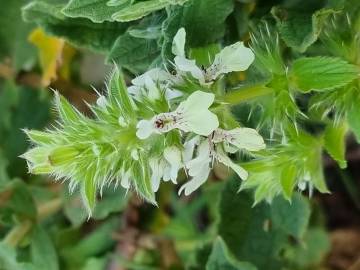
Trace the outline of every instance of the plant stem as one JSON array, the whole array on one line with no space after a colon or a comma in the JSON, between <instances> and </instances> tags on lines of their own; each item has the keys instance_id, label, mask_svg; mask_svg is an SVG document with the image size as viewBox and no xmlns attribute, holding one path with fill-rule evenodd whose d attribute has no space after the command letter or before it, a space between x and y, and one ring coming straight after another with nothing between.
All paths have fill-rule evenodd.
<instances>
[{"instance_id":1,"label":"plant stem","mask_svg":"<svg viewBox=\"0 0 360 270\"><path fill-rule=\"evenodd\" d=\"M267 87L263 85L256 85L254 86L250 86L236 89L228 93L224 96L223 101L228 103L232 105L236 105L240 103L257 97L269 95L269 94L273 93L273 89Z\"/></svg>"},{"instance_id":2,"label":"plant stem","mask_svg":"<svg viewBox=\"0 0 360 270\"><path fill-rule=\"evenodd\" d=\"M15 247L18 245L31 229L33 224L32 220L26 219L19 224L12 228L10 232L6 235L3 241L6 244L10 246ZM37 211L38 215L38 220L40 221L49 216L55 213L61 208L62 202L60 198L56 198L43 204L43 205L39 206Z\"/></svg>"},{"instance_id":3,"label":"plant stem","mask_svg":"<svg viewBox=\"0 0 360 270\"><path fill-rule=\"evenodd\" d=\"M30 230L32 226L32 222L29 220L24 220L23 222L15 226L5 237L3 241L6 244L13 247L16 247Z\"/></svg>"}]
</instances>

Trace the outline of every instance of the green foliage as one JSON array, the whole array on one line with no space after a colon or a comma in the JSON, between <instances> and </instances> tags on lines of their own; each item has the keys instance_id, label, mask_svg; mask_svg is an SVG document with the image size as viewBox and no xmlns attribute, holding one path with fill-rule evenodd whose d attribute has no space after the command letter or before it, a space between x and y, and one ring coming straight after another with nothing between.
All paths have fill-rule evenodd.
<instances>
[{"instance_id":1,"label":"green foliage","mask_svg":"<svg viewBox=\"0 0 360 270\"><path fill-rule=\"evenodd\" d=\"M32 240L30 248L31 260L36 267L36 269L43 270L56 270L60 269L59 266L57 254L53 243L46 231L39 226L34 229L32 236Z\"/></svg>"},{"instance_id":2,"label":"green foliage","mask_svg":"<svg viewBox=\"0 0 360 270\"><path fill-rule=\"evenodd\" d=\"M62 10L62 12L65 16L75 18L87 18L96 23L101 23L105 21L111 21L111 16L116 9L112 6L107 5L108 0L70 0L67 4Z\"/></svg>"},{"instance_id":3,"label":"green foliage","mask_svg":"<svg viewBox=\"0 0 360 270\"><path fill-rule=\"evenodd\" d=\"M349 126L349 127L351 130L355 135L358 142L360 142L360 123L359 119L360 113L360 107L355 105L349 111L347 115L347 119Z\"/></svg>"},{"instance_id":4,"label":"green foliage","mask_svg":"<svg viewBox=\"0 0 360 270\"><path fill-rule=\"evenodd\" d=\"M236 260L229 252L229 251L221 237L218 237L215 241L210 255L206 265L206 270L220 270L224 269L229 270L256 270L256 268L250 264L248 263L243 263Z\"/></svg>"},{"instance_id":5,"label":"green foliage","mask_svg":"<svg viewBox=\"0 0 360 270\"><path fill-rule=\"evenodd\" d=\"M41 26L44 30L50 34L64 38L74 45L90 49L97 52L106 53L110 51L116 39L127 29L127 25L111 22L105 22L101 24L97 24L83 18L69 18L62 14L61 10L63 9L64 5L63 3L52 3L44 1L34 1L26 5L22 10L24 19L29 22L34 22Z\"/></svg>"},{"instance_id":6,"label":"green foliage","mask_svg":"<svg viewBox=\"0 0 360 270\"><path fill-rule=\"evenodd\" d=\"M346 124L344 121L343 123L335 124L334 126L330 125L328 125L325 131L324 138L324 147L329 154L331 155L334 160L336 160L341 168L346 168L347 164L345 157L346 139L346 134L348 129Z\"/></svg>"},{"instance_id":7,"label":"green foliage","mask_svg":"<svg viewBox=\"0 0 360 270\"><path fill-rule=\"evenodd\" d=\"M133 269L190 269L194 270L237 269L301 270L325 268L320 266L329 249L329 239L323 228L310 222L310 203L295 190L329 193L323 170L323 155L325 151L344 169L347 165L345 150L349 130L360 142L360 37L360 6L357 0L327 1L146 0L15 0L4 3L0 15L0 206L0 270L59 270L100 270L109 266ZM55 107L59 120L50 124L49 92L26 86L36 84L37 67L32 47L27 42L29 32L38 25L50 36L63 38L74 46L102 54L107 63L116 66L106 80L105 93L99 90L96 104L88 104L89 113L72 106L79 103L76 97L93 96L85 91L73 93L72 88L83 87L81 62L86 51L80 50L71 65L71 73L66 83L60 80L51 85L63 94L55 93ZM161 181L184 182L178 193L188 195L208 180L211 184L203 186L196 195L183 200L178 198L173 187ZM25 175L25 163L18 156L29 149L23 156L31 173L48 177ZM68 180L69 191L62 185L51 180ZM223 181L230 173L223 165L239 176ZM154 205L142 204L130 191ZM57 66L65 59L58 57ZM21 21L21 13L28 25Z\"/></svg>"},{"instance_id":8,"label":"green foliage","mask_svg":"<svg viewBox=\"0 0 360 270\"><path fill-rule=\"evenodd\" d=\"M338 58L320 57L310 57L306 58L301 58L294 61L290 75L295 88L303 92L308 92L312 90L317 91L321 91L334 89L343 87L358 77L359 72L359 68L344 61Z\"/></svg>"},{"instance_id":9,"label":"green foliage","mask_svg":"<svg viewBox=\"0 0 360 270\"><path fill-rule=\"evenodd\" d=\"M150 65L155 61L159 54L160 50L156 40L149 40L142 38L133 37L130 33L125 33L118 38L115 42L111 50L108 55L107 61L111 64L111 61L115 61L120 66L127 69L133 73L137 74L145 72Z\"/></svg>"},{"instance_id":10,"label":"green foliage","mask_svg":"<svg viewBox=\"0 0 360 270\"><path fill-rule=\"evenodd\" d=\"M328 192L323 174L323 169L321 165L322 153L322 145L323 139L320 137L314 137L309 134L293 130L286 135L287 145L273 147L257 159L244 165L251 172L248 179L241 184L241 190L255 188L255 204L263 200L272 201L275 196L282 194L286 199L290 200L294 189L298 187L303 190L308 186L312 193L313 186L321 192ZM329 140L328 143L333 146Z\"/></svg>"},{"instance_id":11,"label":"green foliage","mask_svg":"<svg viewBox=\"0 0 360 270\"><path fill-rule=\"evenodd\" d=\"M20 8L26 1L22 0L15 0L13 1L7 1L6 3L2 3L3 5L0 11L0 22L1 26L0 31L0 40L2 41L0 45L0 60L1 62L5 61L10 62L12 67L17 70L24 68L30 68L35 60L33 47L27 42L27 37L29 33L33 26L24 22L21 17L21 13Z\"/></svg>"},{"instance_id":12,"label":"green foliage","mask_svg":"<svg viewBox=\"0 0 360 270\"><path fill-rule=\"evenodd\" d=\"M286 264L285 259L281 257L281 253L286 247L289 236L293 237L300 240L304 235L307 228L310 214L309 206L305 199L298 195L294 196L291 204L278 196L271 205L262 203L252 208L253 201L250 194L246 192L237 193L239 185L239 179L233 178L228 181L222 193L222 198L220 202L220 221L218 227L219 233L222 237L232 253L235 255L238 260L251 262L259 269L282 269ZM235 210L241 208L241 213ZM233 208L233 212L228 210Z\"/></svg>"},{"instance_id":13,"label":"green foliage","mask_svg":"<svg viewBox=\"0 0 360 270\"><path fill-rule=\"evenodd\" d=\"M187 44L191 47L201 47L216 42L221 38L222 38L225 32L225 21L228 16L233 10L233 2L230 0L190 0L183 6L174 7L170 11L169 17L163 22L163 39L162 52L164 60L169 60L171 53L171 48L172 40L179 28L184 27L187 34Z\"/></svg>"},{"instance_id":14,"label":"green foliage","mask_svg":"<svg viewBox=\"0 0 360 270\"><path fill-rule=\"evenodd\" d=\"M334 10L326 8L318 10L314 12L311 9L310 11L304 10L299 7L298 6L299 10L289 10L279 7L274 7L271 11L272 15L275 17L278 30L282 38L288 46L299 52L305 52L307 48L311 45L316 41L327 18L329 16L334 13Z\"/></svg>"}]
</instances>

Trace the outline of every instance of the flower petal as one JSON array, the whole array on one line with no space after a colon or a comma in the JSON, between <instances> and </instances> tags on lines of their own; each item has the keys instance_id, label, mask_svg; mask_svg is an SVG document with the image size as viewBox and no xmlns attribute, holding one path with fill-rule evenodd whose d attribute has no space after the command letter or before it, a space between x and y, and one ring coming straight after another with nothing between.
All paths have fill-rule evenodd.
<instances>
[{"instance_id":1,"label":"flower petal","mask_svg":"<svg viewBox=\"0 0 360 270\"><path fill-rule=\"evenodd\" d=\"M190 140L185 142L184 145L184 151L182 153L183 162L186 163L192 159L194 152L195 146L199 141L199 136L196 136Z\"/></svg>"},{"instance_id":2,"label":"flower petal","mask_svg":"<svg viewBox=\"0 0 360 270\"><path fill-rule=\"evenodd\" d=\"M174 184L178 183L176 182L179 169L183 166L181 156L181 152L178 147L173 146L171 147L169 147L165 148L164 153L164 157L166 160L170 165L170 178Z\"/></svg>"},{"instance_id":3,"label":"flower petal","mask_svg":"<svg viewBox=\"0 0 360 270\"><path fill-rule=\"evenodd\" d=\"M176 56L174 59L175 64L178 70L182 71L183 72L190 72L191 75L196 79L198 79L201 84L205 84L205 80L203 72L196 64L195 60L190 60L180 56Z\"/></svg>"},{"instance_id":4,"label":"flower petal","mask_svg":"<svg viewBox=\"0 0 360 270\"><path fill-rule=\"evenodd\" d=\"M246 180L248 177L248 172L239 165L235 164L222 150L218 149L217 148L216 155L216 159L220 162L229 167L236 172L236 173L242 180Z\"/></svg>"},{"instance_id":5,"label":"flower petal","mask_svg":"<svg viewBox=\"0 0 360 270\"><path fill-rule=\"evenodd\" d=\"M254 54L251 49L244 46L243 42L238 42L226 47L216 55L213 64L208 68L206 72L212 80L216 79L219 75L235 71L243 71L247 69L251 65L255 58Z\"/></svg>"},{"instance_id":6,"label":"flower petal","mask_svg":"<svg viewBox=\"0 0 360 270\"><path fill-rule=\"evenodd\" d=\"M153 68L155 69L151 69L143 74L134 78L131 82L133 85L142 87L145 86L146 81L146 77L150 77L153 81L159 83L164 82L170 80L172 76L169 73L162 69L158 68Z\"/></svg>"},{"instance_id":7,"label":"flower petal","mask_svg":"<svg viewBox=\"0 0 360 270\"><path fill-rule=\"evenodd\" d=\"M266 146L262 137L255 129L247 128L238 128L234 129L229 131L229 132L234 139L228 142L230 143L237 147L241 149L245 149L251 151L258 151L265 148Z\"/></svg>"},{"instance_id":8,"label":"flower petal","mask_svg":"<svg viewBox=\"0 0 360 270\"><path fill-rule=\"evenodd\" d=\"M155 130L153 125L153 121L151 120L140 120L137 125L137 129L136 136L141 139L145 139L149 137Z\"/></svg>"},{"instance_id":9,"label":"flower petal","mask_svg":"<svg viewBox=\"0 0 360 270\"><path fill-rule=\"evenodd\" d=\"M186 197L198 188L204 183L207 181L210 171L210 167L208 166L203 166L197 175L195 175L192 179L181 186L178 192L179 197L180 196L182 192L183 190Z\"/></svg>"},{"instance_id":10,"label":"flower petal","mask_svg":"<svg viewBox=\"0 0 360 270\"><path fill-rule=\"evenodd\" d=\"M151 180L151 181L152 190L155 192L159 189L160 181L163 176L164 172L164 168L165 166L164 161L157 158L151 158L149 161L149 165L152 171Z\"/></svg>"},{"instance_id":11,"label":"flower petal","mask_svg":"<svg viewBox=\"0 0 360 270\"><path fill-rule=\"evenodd\" d=\"M219 125L218 119L216 115L208 110L208 109L214 101L215 95L211 93L208 93L200 91L196 91L189 96L186 101L181 103L176 111L184 114L184 119L182 124L178 127L186 132L190 131L200 135L207 136L211 134Z\"/></svg>"},{"instance_id":12,"label":"flower petal","mask_svg":"<svg viewBox=\"0 0 360 270\"><path fill-rule=\"evenodd\" d=\"M204 167L208 167L210 168L211 157L210 156L210 148L209 144L207 140L203 140L203 142L199 145L197 157L191 160L186 163L186 168L188 169L188 173L190 176L194 176L200 173L201 171Z\"/></svg>"},{"instance_id":13,"label":"flower petal","mask_svg":"<svg viewBox=\"0 0 360 270\"><path fill-rule=\"evenodd\" d=\"M180 28L174 37L172 45L172 53L176 56L180 56L185 57L185 49L186 33L184 28Z\"/></svg>"}]
</instances>

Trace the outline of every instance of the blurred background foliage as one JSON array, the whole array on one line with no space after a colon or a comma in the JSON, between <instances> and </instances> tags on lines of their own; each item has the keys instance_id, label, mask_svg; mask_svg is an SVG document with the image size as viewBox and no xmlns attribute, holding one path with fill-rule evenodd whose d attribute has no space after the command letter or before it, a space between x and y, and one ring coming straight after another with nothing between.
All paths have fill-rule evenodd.
<instances>
[{"instance_id":1,"label":"blurred background foliage","mask_svg":"<svg viewBox=\"0 0 360 270\"><path fill-rule=\"evenodd\" d=\"M190 51L201 60L201 48L211 49L215 43L229 44L240 39L248 42L250 29L263 18L270 20L281 36L285 55L328 53L318 42L318 38L329 17L344 7L351 13L360 4L355 1L245 0L152 0L144 1L122 0L13 0L1 1L0 16L0 237L0 270L103 270L131 269L135 270L172 269L214 270L225 269L254 270L359 269L360 243L359 149L352 137L347 139L348 165L347 170L340 170L335 162L324 156L325 175L332 195L314 194L310 201L306 195L294 194L291 203L282 198L276 198L271 205L264 202L254 206L251 191L238 192L239 180L222 167L216 167L210 181L191 197L178 198L173 187L163 183L158 195L159 208L142 202L135 196L120 189L107 188L89 221L78 193L69 195L66 186L52 179L27 174L25 161L18 157L30 147L21 128L44 128L54 123L55 117L52 111L52 89L58 90L83 112L90 115L84 101L94 102L96 98L91 86L101 90L113 64L121 66L126 72L127 80L153 66L166 62L171 53L171 41L179 27L186 27ZM251 120L241 118L246 108L237 108L234 112L240 119L251 125ZM229 83L234 85L243 79L244 74L239 73L232 76Z\"/></svg>"}]
</instances>

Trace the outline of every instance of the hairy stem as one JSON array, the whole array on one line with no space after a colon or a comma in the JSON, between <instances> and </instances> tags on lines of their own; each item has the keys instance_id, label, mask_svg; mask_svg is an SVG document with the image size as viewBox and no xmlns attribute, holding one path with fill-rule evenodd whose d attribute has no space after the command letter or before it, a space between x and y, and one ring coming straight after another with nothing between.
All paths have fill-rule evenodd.
<instances>
[{"instance_id":1,"label":"hairy stem","mask_svg":"<svg viewBox=\"0 0 360 270\"><path fill-rule=\"evenodd\" d=\"M232 105L236 105L242 102L244 102L261 96L265 96L270 94L273 93L273 89L267 87L263 85L257 85L253 86L250 86L236 89L228 93L224 96L223 101L228 103Z\"/></svg>"}]
</instances>

